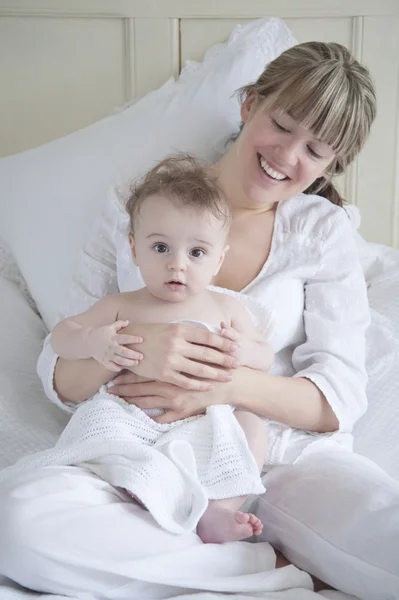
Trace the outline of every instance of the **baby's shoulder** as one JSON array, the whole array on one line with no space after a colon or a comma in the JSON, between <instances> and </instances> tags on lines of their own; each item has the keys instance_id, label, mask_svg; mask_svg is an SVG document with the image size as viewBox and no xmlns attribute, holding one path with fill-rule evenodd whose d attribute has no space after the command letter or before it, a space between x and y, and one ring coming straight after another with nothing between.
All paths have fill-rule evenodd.
<instances>
[{"instance_id":1,"label":"baby's shoulder","mask_svg":"<svg viewBox=\"0 0 399 600\"><path fill-rule=\"evenodd\" d=\"M220 308L222 308L226 315L226 317L232 317L237 314L237 312L245 311L246 309L242 302L234 296L226 292L218 291L211 291L213 301L217 303Z\"/></svg>"},{"instance_id":2,"label":"baby's shoulder","mask_svg":"<svg viewBox=\"0 0 399 600\"><path fill-rule=\"evenodd\" d=\"M121 310L126 310L131 309L138 310L143 303L141 297L140 290L134 291L122 292L116 294L112 297L110 297L111 301L115 303L119 308Z\"/></svg>"}]
</instances>

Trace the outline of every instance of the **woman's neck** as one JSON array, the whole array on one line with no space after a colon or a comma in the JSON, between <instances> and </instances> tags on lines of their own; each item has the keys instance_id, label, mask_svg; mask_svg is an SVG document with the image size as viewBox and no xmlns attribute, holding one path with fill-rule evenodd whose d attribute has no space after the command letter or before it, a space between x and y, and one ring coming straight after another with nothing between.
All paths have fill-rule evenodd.
<instances>
[{"instance_id":1,"label":"woman's neck","mask_svg":"<svg viewBox=\"0 0 399 600\"><path fill-rule=\"evenodd\" d=\"M210 166L211 173L216 176L219 184L223 191L227 199L233 214L233 219L237 219L255 214L261 214L273 210L277 207L275 202L268 204L267 201L259 207L253 207L250 199L247 198L244 192L241 181L237 175L237 171L232 167L234 166L227 151L217 162Z\"/></svg>"}]
</instances>

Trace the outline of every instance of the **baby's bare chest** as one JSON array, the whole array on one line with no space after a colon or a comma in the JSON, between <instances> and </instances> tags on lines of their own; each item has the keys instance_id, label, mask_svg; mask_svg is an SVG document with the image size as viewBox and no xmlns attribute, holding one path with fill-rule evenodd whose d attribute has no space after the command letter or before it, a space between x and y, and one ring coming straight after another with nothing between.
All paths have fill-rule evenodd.
<instances>
[{"instance_id":1,"label":"baby's bare chest","mask_svg":"<svg viewBox=\"0 0 399 600\"><path fill-rule=\"evenodd\" d=\"M124 301L120 307L118 318L124 320L129 320L129 324L165 322L181 321L185 320L202 322L215 327L220 327L221 321L226 321L230 323L231 317L228 309L223 301L218 301L217 297L222 294L210 293L208 297L203 297L197 301L185 302L166 302L162 304L138 301Z\"/></svg>"}]
</instances>

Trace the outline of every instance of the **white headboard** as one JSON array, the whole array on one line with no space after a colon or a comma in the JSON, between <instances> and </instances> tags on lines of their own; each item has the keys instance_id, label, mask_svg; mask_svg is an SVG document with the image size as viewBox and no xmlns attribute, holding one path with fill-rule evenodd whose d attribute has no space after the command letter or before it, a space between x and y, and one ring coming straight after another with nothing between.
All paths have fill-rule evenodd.
<instances>
[{"instance_id":1,"label":"white headboard","mask_svg":"<svg viewBox=\"0 0 399 600\"><path fill-rule=\"evenodd\" d=\"M378 117L368 144L341 184L348 201L358 204L362 215L362 232L368 240L399 246L399 0L0 0L0 156L33 147L80 128L108 114L113 109L159 85L172 75L176 76L185 59L201 59L205 50L214 43L225 40L235 25L260 16L277 16L283 18L299 41L315 39L343 43L370 68L377 88L378 100Z\"/></svg>"}]
</instances>

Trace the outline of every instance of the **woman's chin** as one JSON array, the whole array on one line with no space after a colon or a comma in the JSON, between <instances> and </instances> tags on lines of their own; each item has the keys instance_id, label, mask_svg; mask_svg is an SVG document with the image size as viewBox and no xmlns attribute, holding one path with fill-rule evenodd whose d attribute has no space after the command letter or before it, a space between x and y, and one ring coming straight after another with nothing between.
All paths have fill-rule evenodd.
<instances>
[{"instance_id":1,"label":"woman's chin","mask_svg":"<svg viewBox=\"0 0 399 600\"><path fill-rule=\"evenodd\" d=\"M252 188L249 192L247 196L247 208L254 209L260 209L264 208L267 209L272 207L281 200L281 194L277 193L274 189L271 190L258 186Z\"/></svg>"}]
</instances>

